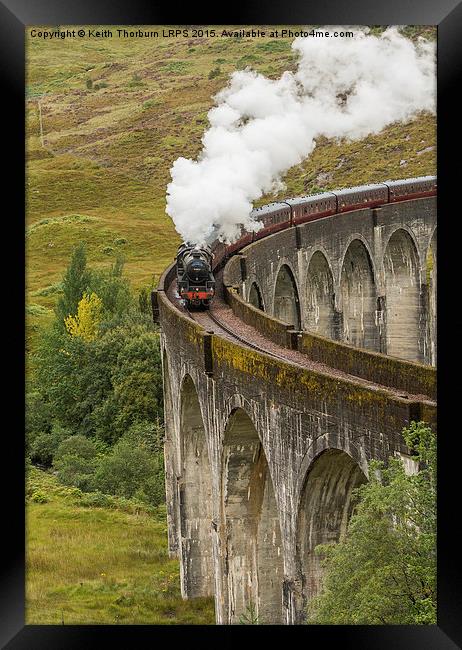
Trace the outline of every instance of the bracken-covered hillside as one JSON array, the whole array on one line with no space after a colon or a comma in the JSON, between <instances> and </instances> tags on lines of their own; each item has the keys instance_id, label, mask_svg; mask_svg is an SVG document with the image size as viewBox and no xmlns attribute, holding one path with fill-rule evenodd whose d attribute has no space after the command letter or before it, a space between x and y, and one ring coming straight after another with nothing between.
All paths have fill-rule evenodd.
<instances>
[{"instance_id":1,"label":"bracken-covered hillside","mask_svg":"<svg viewBox=\"0 0 462 650\"><path fill-rule=\"evenodd\" d=\"M165 212L165 193L171 165L178 156L196 157L201 149L201 137L207 125L207 112L213 104L213 96L224 87L231 72L248 66L274 79L285 70L295 70L296 62L289 39L184 38L132 39L59 39L47 41L27 36L27 283L28 339L30 347L38 327L50 318L60 287L59 282L73 246L80 240L86 241L91 266L107 266L119 251L126 257L125 269L135 289L152 286L174 254L180 239ZM434 116L423 114L408 124L393 124L378 135L354 143L336 143L322 139L310 159L288 171L280 197L369 182L436 173L436 124ZM435 38L435 30L430 27L407 27L409 38ZM42 116L43 146L40 135L39 111ZM266 196L259 203L275 198Z\"/></svg>"}]
</instances>

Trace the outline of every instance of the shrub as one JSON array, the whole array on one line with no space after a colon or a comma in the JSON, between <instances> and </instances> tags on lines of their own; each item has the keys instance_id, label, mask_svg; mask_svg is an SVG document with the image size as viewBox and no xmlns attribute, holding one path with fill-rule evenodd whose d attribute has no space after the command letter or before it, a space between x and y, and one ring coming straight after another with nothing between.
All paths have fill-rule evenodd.
<instances>
[{"instance_id":1,"label":"shrub","mask_svg":"<svg viewBox=\"0 0 462 650\"><path fill-rule=\"evenodd\" d=\"M87 89L92 89L93 87L93 81L91 79L87 79L86 81L86 85Z\"/></svg>"},{"instance_id":2,"label":"shrub","mask_svg":"<svg viewBox=\"0 0 462 650\"><path fill-rule=\"evenodd\" d=\"M54 462L53 465L57 472L58 478L63 484L76 487L83 491L90 491L94 489L94 475L97 462L93 459L87 459L79 456L67 454Z\"/></svg>"},{"instance_id":3,"label":"shrub","mask_svg":"<svg viewBox=\"0 0 462 650\"><path fill-rule=\"evenodd\" d=\"M60 494L65 497L69 497L73 500L77 499L80 500L83 496L84 494L80 488L74 487L70 486L72 487L68 487L62 488Z\"/></svg>"},{"instance_id":4,"label":"shrub","mask_svg":"<svg viewBox=\"0 0 462 650\"><path fill-rule=\"evenodd\" d=\"M88 460L94 459L97 454L97 450L93 441L80 434L76 434L63 440L59 445L56 450L54 458L57 461L68 455L77 457Z\"/></svg>"},{"instance_id":5,"label":"shrub","mask_svg":"<svg viewBox=\"0 0 462 650\"><path fill-rule=\"evenodd\" d=\"M157 102L155 99L152 99L145 101L142 106L143 111L144 110L147 110L155 106L156 106Z\"/></svg>"},{"instance_id":6,"label":"shrub","mask_svg":"<svg viewBox=\"0 0 462 650\"><path fill-rule=\"evenodd\" d=\"M324 565L326 569L320 593L309 602L308 621L313 624L374 624L436 624L436 436L424 422L412 422L409 428L403 430L404 441L412 451L412 458L419 463L417 474L407 474L400 458L390 457L386 466L380 461L370 461L369 468L370 481L355 489L359 501L349 523L345 536L338 544L326 544L316 547L315 552L325 554Z\"/></svg>"},{"instance_id":7,"label":"shrub","mask_svg":"<svg viewBox=\"0 0 462 650\"><path fill-rule=\"evenodd\" d=\"M208 79L212 79L216 77L220 76L221 72L220 66L216 66L214 69L210 70L208 77Z\"/></svg>"},{"instance_id":8,"label":"shrub","mask_svg":"<svg viewBox=\"0 0 462 650\"><path fill-rule=\"evenodd\" d=\"M25 414L26 418L26 433L32 438L36 436L37 434L47 432L51 430L52 414L51 408L49 403L45 401L42 395L39 391L34 391L26 394Z\"/></svg>"},{"instance_id":9,"label":"shrub","mask_svg":"<svg viewBox=\"0 0 462 650\"><path fill-rule=\"evenodd\" d=\"M51 467L53 459L53 457L57 447L57 443L53 436L49 433L41 433L30 444L29 456L32 463L36 465L40 465L46 467Z\"/></svg>"},{"instance_id":10,"label":"shrub","mask_svg":"<svg viewBox=\"0 0 462 650\"><path fill-rule=\"evenodd\" d=\"M84 495L80 500L80 504L85 507L104 507L108 508L110 507L114 507L114 501L112 497L103 493L99 491L95 491Z\"/></svg>"},{"instance_id":11,"label":"shrub","mask_svg":"<svg viewBox=\"0 0 462 650\"><path fill-rule=\"evenodd\" d=\"M148 314L151 312L151 309L149 297L149 293L148 289L144 287L140 291L138 295L138 299L139 309L141 313Z\"/></svg>"},{"instance_id":12,"label":"shrub","mask_svg":"<svg viewBox=\"0 0 462 650\"><path fill-rule=\"evenodd\" d=\"M41 305L32 303L29 303L26 307L26 314L30 315L31 316L40 316L49 313L49 309Z\"/></svg>"},{"instance_id":13,"label":"shrub","mask_svg":"<svg viewBox=\"0 0 462 650\"><path fill-rule=\"evenodd\" d=\"M38 436L52 432L52 422L59 422L62 429L57 439L41 438L34 448L33 461L49 466L60 442L79 433L83 437L67 442L60 451L56 460L63 461L57 469L66 483L73 484L72 476L77 473L79 484L88 484L90 472L86 467L82 477L75 460L64 462L64 457L68 456L92 460L99 454L107 454L109 445L114 444L134 423L162 421L162 378L158 331L151 321L149 292L147 288L138 296L133 296L126 278L122 277L123 261L119 255L108 270L89 270L86 265L85 247L81 245L76 248L63 282L63 292L59 299L55 322L48 326L40 340L34 360L33 392L28 392L28 442L29 448ZM71 336L63 323L69 314L76 315L84 293L94 293L101 299L102 307L97 329L91 337ZM91 438L96 449L87 455L81 448L84 444L89 449ZM147 430L148 435L158 436L158 432Z\"/></svg>"},{"instance_id":14,"label":"shrub","mask_svg":"<svg viewBox=\"0 0 462 650\"><path fill-rule=\"evenodd\" d=\"M128 441L134 446L144 447L145 448L152 453L162 452L164 439L164 427L158 422L154 422L146 420L133 423L124 435L124 439Z\"/></svg>"},{"instance_id":15,"label":"shrub","mask_svg":"<svg viewBox=\"0 0 462 650\"><path fill-rule=\"evenodd\" d=\"M108 493L127 498L137 497L150 504L155 505L163 501L163 465L158 456L151 455L145 448L133 445L130 440L123 438L116 445L111 454L101 459L94 478L94 486L102 492Z\"/></svg>"},{"instance_id":16,"label":"shrub","mask_svg":"<svg viewBox=\"0 0 462 650\"><path fill-rule=\"evenodd\" d=\"M44 492L40 490L37 490L33 492L31 496L31 500L36 503L47 503L48 501L48 497L45 492Z\"/></svg>"}]
</instances>

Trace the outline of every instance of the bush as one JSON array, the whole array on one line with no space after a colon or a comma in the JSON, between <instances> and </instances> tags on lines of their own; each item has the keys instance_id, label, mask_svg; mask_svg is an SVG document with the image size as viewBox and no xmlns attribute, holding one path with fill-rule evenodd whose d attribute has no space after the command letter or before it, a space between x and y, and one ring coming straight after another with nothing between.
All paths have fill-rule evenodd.
<instances>
[{"instance_id":1,"label":"bush","mask_svg":"<svg viewBox=\"0 0 462 650\"><path fill-rule=\"evenodd\" d=\"M87 89L92 89L93 87L93 81L91 79L87 79L86 81L86 85Z\"/></svg>"},{"instance_id":2,"label":"bush","mask_svg":"<svg viewBox=\"0 0 462 650\"><path fill-rule=\"evenodd\" d=\"M53 465L57 472L59 480L64 484L70 486L74 486L85 492L94 490L94 475L97 462L95 459L88 459L73 455L68 454L55 461Z\"/></svg>"},{"instance_id":3,"label":"bush","mask_svg":"<svg viewBox=\"0 0 462 650\"><path fill-rule=\"evenodd\" d=\"M164 433L164 427L158 422L144 420L132 424L124 435L124 439L131 442L130 443L134 446L144 447L153 454L163 452Z\"/></svg>"},{"instance_id":4,"label":"bush","mask_svg":"<svg viewBox=\"0 0 462 650\"><path fill-rule=\"evenodd\" d=\"M45 492L44 492L40 490L37 490L33 492L31 496L31 500L36 503L47 503L48 501L48 497Z\"/></svg>"},{"instance_id":5,"label":"bush","mask_svg":"<svg viewBox=\"0 0 462 650\"><path fill-rule=\"evenodd\" d=\"M142 106L143 111L144 110L147 110L153 107L158 103L156 100L152 99L145 101Z\"/></svg>"},{"instance_id":6,"label":"bush","mask_svg":"<svg viewBox=\"0 0 462 650\"><path fill-rule=\"evenodd\" d=\"M55 447L53 444L53 440L50 434L45 433L37 435L35 438L29 445L29 457L32 463L36 465L40 465L46 467L51 467Z\"/></svg>"},{"instance_id":7,"label":"bush","mask_svg":"<svg viewBox=\"0 0 462 650\"><path fill-rule=\"evenodd\" d=\"M94 270L87 267L85 245L79 244L74 251L61 285L62 291L57 304L55 320L42 335L34 360L33 391L28 392L27 413L27 435L30 461L48 467L53 466L61 482L85 491L94 490L130 497L136 493L146 502L157 503L163 501L162 408L162 379L158 329L152 322L149 291L146 287L137 297L133 296L126 278L122 277L123 261L119 255L108 270ZM102 311L96 334L89 340L70 335L64 324L65 319L76 314L83 295L88 292L97 294L102 302ZM110 448L125 435L129 441L116 450ZM113 244L122 244L126 240L119 238Z\"/></svg>"},{"instance_id":8,"label":"bush","mask_svg":"<svg viewBox=\"0 0 462 650\"><path fill-rule=\"evenodd\" d=\"M26 416L26 431L31 440L40 433L48 432L51 430L52 414L50 404L45 401L42 395L39 391L34 391L26 394L25 414Z\"/></svg>"},{"instance_id":9,"label":"bush","mask_svg":"<svg viewBox=\"0 0 462 650\"><path fill-rule=\"evenodd\" d=\"M138 303L140 312L146 314L151 314L151 308L149 296L149 292L147 288L142 288L138 295Z\"/></svg>"},{"instance_id":10,"label":"bush","mask_svg":"<svg viewBox=\"0 0 462 650\"><path fill-rule=\"evenodd\" d=\"M107 508L114 507L114 501L112 497L103 493L99 491L95 491L84 495L80 500L80 504L85 507L105 507Z\"/></svg>"},{"instance_id":11,"label":"bush","mask_svg":"<svg viewBox=\"0 0 462 650\"><path fill-rule=\"evenodd\" d=\"M57 448L54 457L57 462L64 457L69 455L78 457L83 459L90 460L95 458L97 454L97 450L93 441L80 434L78 434L67 438L60 443Z\"/></svg>"},{"instance_id":12,"label":"bush","mask_svg":"<svg viewBox=\"0 0 462 650\"><path fill-rule=\"evenodd\" d=\"M94 486L102 492L129 498L136 496L147 503L155 506L163 501L163 463L162 459L149 453L145 448L133 445L131 441L123 438L116 445L111 454L101 459L94 478Z\"/></svg>"},{"instance_id":13,"label":"bush","mask_svg":"<svg viewBox=\"0 0 462 650\"><path fill-rule=\"evenodd\" d=\"M221 72L220 66L216 66L214 69L210 70L208 77L208 79L212 79L216 77L220 76Z\"/></svg>"},{"instance_id":14,"label":"bush","mask_svg":"<svg viewBox=\"0 0 462 650\"><path fill-rule=\"evenodd\" d=\"M51 467L54 456L61 442L72 434L71 430L56 423L51 426L51 431L37 433L33 431L31 433L27 432L27 438L26 443L28 456L31 462L36 465L40 465L46 467Z\"/></svg>"}]
</instances>

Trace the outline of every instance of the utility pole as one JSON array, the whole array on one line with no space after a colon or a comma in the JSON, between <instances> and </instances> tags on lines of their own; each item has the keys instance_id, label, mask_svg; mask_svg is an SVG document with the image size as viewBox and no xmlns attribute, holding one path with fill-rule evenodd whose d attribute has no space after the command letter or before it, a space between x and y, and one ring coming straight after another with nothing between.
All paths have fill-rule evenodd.
<instances>
[{"instance_id":1,"label":"utility pole","mask_svg":"<svg viewBox=\"0 0 462 650\"><path fill-rule=\"evenodd\" d=\"M43 128L42 123L42 119L41 104L39 99L38 101L39 115L40 133L41 143L42 147L44 147Z\"/></svg>"}]
</instances>

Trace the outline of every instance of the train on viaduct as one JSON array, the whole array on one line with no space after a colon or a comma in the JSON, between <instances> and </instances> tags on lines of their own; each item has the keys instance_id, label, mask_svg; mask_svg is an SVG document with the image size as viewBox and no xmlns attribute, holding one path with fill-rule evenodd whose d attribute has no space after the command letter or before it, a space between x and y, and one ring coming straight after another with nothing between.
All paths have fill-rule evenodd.
<instances>
[{"instance_id":1,"label":"train on viaduct","mask_svg":"<svg viewBox=\"0 0 462 650\"><path fill-rule=\"evenodd\" d=\"M154 320L160 324L165 406L165 457L169 552L180 560L182 597L214 596L217 624L236 624L251 605L262 624L304 624L307 604L319 591L322 578L322 556L314 552L316 545L338 541L345 533L353 505L352 490L368 479L368 461L400 456L411 473L414 465L400 432L412 421L426 421L436 428L436 179L427 177L396 184L393 196L379 188L374 199L363 200L364 187L335 193L335 210L328 202L333 196L317 197L318 207L307 211L301 198L260 208L255 215L264 225L257 234L244 233L233 246L215 243L216 296L208 311L188 312L178 298L174 263L165 271L152 298Z\"/></svg>"}]
</instances>

